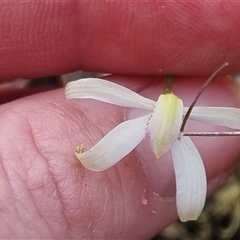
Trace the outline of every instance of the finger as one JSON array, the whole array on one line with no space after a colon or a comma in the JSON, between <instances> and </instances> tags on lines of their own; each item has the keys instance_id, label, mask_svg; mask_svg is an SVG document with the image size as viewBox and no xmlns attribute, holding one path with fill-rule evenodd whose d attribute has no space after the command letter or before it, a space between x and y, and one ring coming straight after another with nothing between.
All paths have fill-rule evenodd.
<instances>
[{"instance_id":1,"label":"finger","mask_svg":"<svg viewBox=\"0 0 240 240\"><path fill-rule=\"evenodd\" d=\"M4 211L1 215L2 223L0 234L1 238L27 238L79 238L83 239L118 238L124 239L139 238L149 239L171 222L177 217L174 199L168 202L152 191L144 174L138 160L144 157L138 152L141 146L135 151L131 153L116 166L106 171L98 173L89 171L83 168L75 156L74 151L75 146L84 143L86 147L91 146L99 140L117 124L123 121L125 113L122 108L94 101L86 100L71 101L63 99L63 90L59 90L36 95L0 106L1 115L0 126L2 135L0 143L0 153L1 159L0 172L1 193L0 197L1 205ZM237 139L222 139L226 143L230 141L229 148L224 149L225 154L221 155L219 159L225 165L224 170L233 167L234 163L232 159L238 152ZM218 173L222 173L223 167L218 164L213 168L210 162L212 153L207 152L204 158L209 176L209 180ZM235 105L232 93L223 90L221 86L215 85L215 94L224 92L223 103ZM165 161L161 166L168 174L169 180L174 178L172 170ZM146 84L146 79L142 78L137 84L137 77L133 87L139 89ZM158 184L163 188L167 189L166 180L159 174ZM219 141L211 141L212 147L219 146ZM148 87L147 91L151 92L157 86L153 85ZM213 98L208 98L206 103L212 104ZM179 86L179 95L183 89ZM152 162L151 156L147 159ZM194 84L200 82L196 80Z\"/></svg>"},{"instance_id":2,"label":"finger","mask_svg":"<svg viewBox=\"0 0 240 240\"><path fill-rule=\"evenodd\" d=\"M238 71L240 58L239 27L240 18L239 14L240 4L236 2L224 2L218 1L209 3L204 1L192 2L172 2L166 1L154 2L150 1L142 3L135 1L128 3L104 2L64 1L60 2L39 1L12 2L1 1L0 6L0 25L1 33L0 52L1 56L0 61L1 68L0 79L23 77L30 78L40 76L51 76L73 71L79 69L111 73L152 74L201 75L211 73L227 60L230 64L226 72L230 73Z\"/></svg>"}]
</instances>

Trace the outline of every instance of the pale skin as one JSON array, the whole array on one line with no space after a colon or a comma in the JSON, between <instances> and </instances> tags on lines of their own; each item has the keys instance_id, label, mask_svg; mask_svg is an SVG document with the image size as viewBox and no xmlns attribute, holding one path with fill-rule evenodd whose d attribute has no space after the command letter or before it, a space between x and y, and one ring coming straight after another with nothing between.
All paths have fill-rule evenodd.
<instances>
[{"instance_id":1,"label":"pale skin","mask_svg":"<svg viewBox=\"0 0 240 240\"><path fill-rule=\"evenodd\" d=\"M91 172L84 169L74 155L74 147L82 143L87 147L91 146L105 134L124 119L125 109L89 100L68 101L63 98L63 89L0 105L0 130L1 134L0 149L0 178L1 188L0 197L1 221L0 238L78 238L82 239L111 238L142 238L149 239L177 218L174 200L169 202L155 194L154 191L165 197L174 197L174 177L171 161L166 154L158 165L143 141L136 150L111 169L100 173ZM95 3L85 4L78 2L44 3L29 3L6 2L0 4L0 28L3 33L0 43L0 79L4 81L18 77L35 77L56 75L84 68L97 71L116 73L110 79L155 99L160 95L163 82L153 83L161 65L163 74L166 70L176 75L193 75L188 77L177 77L177 81L173 88L175 93L182 98L186 105L190 105L204 81L226 60L231 64L224 70L226 74L239 71L240 53L239 33L238 28L240 3L226 4L219 13L223 3L214 3L209 7L204 3L200 4L201 11L195 11L198 7L184 3L173 3L164 8L161 3L148 3L136 5L123 4L117 7L112 4ZM219 187L238 163L239 147L239 137L202 138L197 136L194 141L203 157L208 176L209 194ZM234 84L225 77L220 77L213 82L199 100L200 104L239 107L238 91ZM219 131L215 126L205 126L191 122L189 127L189 131ZM216 22L224 18L225 26L220 28L212 23L214 13ZM140 114L135 110L127 111L127 116ZM165 37L175 34L170 42ZM96 19L101 19L101 24L96 25ZM126 76L137 73L139 77ZM26 27L26 23L33 24L32 27ZM126 17L134 12L134 17ZM143 36L141 28L146 30ZM90 42L88 36L94 36ZM149 77L140 76L148 73ZM127 34L126 25L130 27ZM142 164L146 170L143 174ZM2 95L8 96L5 90ZM11 22L11 28L6 24Z\"/></svg>"}]
</instances>

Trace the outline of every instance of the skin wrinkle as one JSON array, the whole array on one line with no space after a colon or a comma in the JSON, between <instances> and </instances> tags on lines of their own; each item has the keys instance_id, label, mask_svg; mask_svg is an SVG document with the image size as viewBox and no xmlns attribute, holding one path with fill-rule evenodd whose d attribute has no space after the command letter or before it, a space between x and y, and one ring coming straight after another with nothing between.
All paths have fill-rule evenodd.
<instances>
[{"instance_id":1,"label":"skin wrinkle","mask_svg":"<svg viewBox=\"0 0 240 240\"><path fill-rule=\"evenodd\" d=\"M7 207L5 203L8 202L10 201L8 200L13 200L10 202L14 203L14 201L11 187L10 186L10 182L8 181L7 174L5 167L3 165L2 161L0 162L1 180L1 184L8 185L7 187L5 186L1 186L1 207L0 212L1 218L1 222L5 222L7 227L7 231L4 230L6 230L6 226L5 229L0 228L0 232L4 233L5 237L6 235L10 235L10 233L13 233L14 235L14 237L16 237L14 229L14 226L12 226L4 215L5 212ZM3 200L2 201L3 193L5 196L6 188L8 189L10 193L8 195L10 194L10 196ZM2 233L1 236L3 236ZM4 175L4 179L3 177ZM2 157L1 158L2 160Z\"/></svg>"},{"instance_id":2,"label":"skin wrinkle","mask_svg":"<svg viewBox=\"0 0 240 240\"><path fill-rule=\"evenodd\" d=\"M41 150L39 148L37 142L38 142L33 132L33 128L30 122L29 123L30 126L32 139L35 146L42 158L46 163L48 167L47 168L53 181L52 182L54 187L55 187L57 195L58 195L60 200L63 217L65 219L64 223L66 224L62 225L61 226L61 227L65 226L65 228L69 229L69 225L67 219L64 209L65 209L63 200L62 202L61 199L61 194L59 190L58 189L58 185L56 179L55 175L54 177L54 172L52 171L50 161L48 163L49 156L46 156L46 154L43 154ZM47 222L43 215L40 213L39 213L42 218L45 222ZM48 225L46 225L49 230L53 236L53 233L48 226ZM38 209L37 207L36 209ZM49 224L49 220L48 223ZM34 202L35 204L35 201ZM59 209L58 210L59 212Z\"/></svg>"},{"instance_id":3,"label":"skin wrinkle","mask_svg":"<svg viewBox=\"0 0 240 240\"><path fill-rule=\"evenodd\" d=\"M102 230L104 229L99 228L106 220L105 212L103 211L106 211L105 205L106 207L108 204L108 200L113 198L107 194L109 194L109 190L108 193L105 187L102 191L101 191L103 196L101 200L102 201L101 206L102 207L95 210L97 210L96 212L92 211L91 214L91 219L89 222L89 229L92 234L92 239L94 239L94 235L97 233L99 238L101 238L105 239L107 235L106 231ZM95 202L97 200L96 198ZM93 220L94 219L96 220ZM102 235L99 235L100 234Z\"/></svg>"},{"instance_id":4,"label":"skin wrinkle","mask_svg":"<svg viewBox=\"0 0 240 240\"><path fill-rule=\"evenodd\" d=\"M99 218L104 215L103 214L103 199L107 199L107 195L105 193L105 186L104 181L99 188L100 192L101 192L101 196L94 196L94 192L96 191L95 186L97 179L94 181L90 181L90 182L86 188L86 189L87 190L82 192L82 196L85 202L83 208L81 208L82 212L80 216L81 216L82 219L85 219L85 222L81 229L84 232L85 238L89 239L91 236L93 240L94 239L96 235L96 229L102 229L102 225L101 221L99 224ZM89 209L88 210L87 212L82 209ZM78 236L77 232L76 231L76 236ZM102 178L100 177L100 182Z\"/></svg>"},{"instance_id":5,"label":"skin wrinkle","mask_svg":"<svg viewBox=\"0 0 240 240\"><path fill-rule=\"evenodd\" d=\"M69 200L74 210L76 211L69 216L69 223L71 224L72 228L73 229L78 228L79 222L81 220L82 216L81 211L82 213L82 209L84 206L82 202L81 201L79 205L74 204L74 194L75 194L80 197L78 198L80 199L84 199L84 192L88 186L89 184L88 185L89 180L86 174L84 173L87 171L81 171L81 177L79 180L79 188L75 191L77 192L72 194L72 195ZM79 174L79 171L74 168L75 172L74 171L73 176L75 176Z\"/></svg>"},{"instance_id":6,"label":"skin wrinkle","mask_svg":"<svg viewBox=\"0 0 240 240\"><path fill-rule=\"evenodd\" d=\"M105 210L107 213L106 209L109 208L107 200L109 199L111 199L110 201L112 202L113 206L115 205L114 196L113 192L111 190L109 191L105 191L108 193L104 194L107 196L107 199L106 198L104 199L102 208L103 210L97 221L100 223L103 221L104 221L104 214ZM110 189L113 189L111 185L111 181L109 177L109 173L106 173L106 178ZM114 206L113 209L112 213L113 212L112 216L113 214L114 216ZM114 219L110 216L109 217L110 219Z\"/></svg>"},{"instance_id":7,"label":"skin wrinkle","mask_svg":"<svg viewBox=\"0 0 240 240\"><path fill-rule=\"evenodd\" d=\"M84 129L85 138L81 137L84 139L88 139L86 140L88 141L84 140L84 142L83 142L80 140L76 143L76 147L78 144L84 144L84 148L87 149L88 149L89 145L88 147L89 142L93 142L96 141L96 137L97 139L99 134L100 135L99 139L105 135L104 131L103 131L98 127L94 127L96 126L95 121L95 119L91 119L90 114L91 111L87 110L87 111L81 109L77 103L76 103L75 107L74 105L76 111L78 114L78 120L81 124L81 126L74 125L77 126L78 128L83 130ZM74 119L77 119L76 114L75 115L71 113L70 113L71 115L69 116L74 116ZM71 126L72 129L74 129L74 126L73 127L70 123L68 126ZM78 133L76 131L76 138ZM95 133L97 132L98 134Z\"/></svg>"},{"instance_id":8,"label":"skin wrinkle","mask_svg":"<svg viewBox=\"0 0 240 240\"><path fill-rule=\"evenodd\" d=\"M58 115L59 119L60 120L64 120L64 125L62 128L62 129L66 129L66 133L69 134L68 133L70 134L73 130L74 129L78 127L79 128L84 129L83 123L80 128L79 124L78 126L76 123L79 119L84 118L85 114L77 105L76 110L78 113L78 115L74 114L75 111L68 111L68 106L65 106L65 108L59 104L54 102L52 102L48 104L51 106L52 110L52 114L54 113ZM67 135L64 140L68 140L67 141L73 136ZM70 118L66 118L66 113L69 117ZM85 124L85 126L88 126L88 124ZM63 154L65 154L64 152ZM55 110L56 109L58 110Z\"/></svg>"},{"instance_id":9,"label":"skin wrinkle","mask_svg":"<svg viewBox=\"0 0 240 240\"><path fill-rule=\"evenodd\" d=\"M124 109L122 108L107 104L108 111L108 115L103 112L106 111L98 106L102 104L100 103L99 105L99 101L89 100L72 100L71 103L71 109L73 106L75 110L79 117L81 125L81 129L84 129L84 133L85 137L81 137L81 138L86 139L82 143L80 139L76 144L76 146L83 143L86 150L90 147L87 142L91 142L91 146L97 142L113 128L118 124L123 121L124 117ZM98 116L98 123L96 127L96 118L91 115L92 111L95 111ZM108 119L108 125L107 127L105 123L106 121L106 115ZM89 107L89 106L89 102L95 103ZM119 114L119 112L123 112L123 115ZM81 105L79 106L80 101L81 101ZM111 115L109 115L109 112L111 112Z\"/></svg>"},{"instance_id":10,"label":"skin wrinkle","mask_svg":"<svg viewBox=\"0 0 240 240\"><path fill-rule=\"evenodd\" d=\"M60 210L58 205L58 214L59 216L59 212L62 216L60 222L59 220L59 225L61 221L61 228L63 228L68 232L70 233L70 231L69 231L71 228L69 224L68 217L66 211L67 211L67 207L65 205L63 193L60 191L61 187L61 185L59 179L60 179L59 176L55 170L54 164L55 165L54 161L52 164L51 158L52 152L50 152L42 150L40 150L43 147L37 143L36 137L36 133L32 132L32 135L34 139L36 145L39 150L41 153L48 167L47 168L49 171L52 178L52 183L54 187L57 199L60 201ZM48 219L48 222L51 226L51 219ZM34 129L34 127L33 127L30 129ZM61 234L59 236L63 237ZM70 236L66 236L64 237L68 237ZM33 124L31 123L30 123L31 125Z\"/></svg>"},{"instance_id":11,"label":"skin wrinkle","mask_svg":"<svg viewBox=\"0 0 240 240\"><path fill-rule=\"evenodd\" d=\"M11 189L13 197L13 201L15 201L11 204L17 206L17 199L18 193L17 195L15 190L14 190L12 182L16 182L15 180L10 177L11 176L12 176L11 174L14 170L8 167L6 167L4 163L7 161L4 161L4 156L3 158L2 156L1 161L2 159L1 164L4 170L5 174L5 179L9 179L9 189ZM21 221L21 213L20 215L18 210L17 213L18 217ZM14 223L17 219L16 214L15 213L14 219ZM18 220L18 225L20 224L22 225L20 220L19 222ZM14 233L16 230L16 225L14 229L15 231L13 231ZM13 146L11 143L9 146ZM15 149L18 149L14 147L12 147ZM19 176L17 173L16 176ZM26 228L28 228L27 226L26 224ZM23 221L22 223L24 223ZM6 139L5 140L6 142ZM15 175L15 172L14 173ZM2 180L1 181L2 183ZM11 224L10 225L11 227Z\"/></svg>"},{"instance_id":12,"label":"skin wrinkle","mask_svg":"<svg viewBox=\"0 0 240 240\"><path fill-rule=\"evenodd\" d=\"M25 227L25 228L30 230L29 222L26 222L25 216L22 214L24 209L29 213L29 205L27 209L27 207L23 205L22 204L19 200L20 199L22 199L21 195L26 195L25 192L26 190L27 192L26 184L18 173L12 169L5 170L5 172L8 173L7 179L11 179L9 181L11 186L10 188L12 189L14 198L14 204L13 204L17 210L16 212L19 220L17 226L16 224L12 225L14 226L14 232L19 232L19 230ZM23 186L24 190L20 191L19 190L19 186ZM17 219L15 215L14 219L14 223L15 221L15 224ZM15 187L16 183L18 183L18 188ZM36 235L35 229L34 231L34 235ZM2 161L2 165L4 166L3 162L5 161ZM10 227L12 224L13 223L10 223ZM24 226L19 226L19 224L22 225ZM13 178L10 176L14 176ZM31 216L33 213L32 211ZM17 228L21 227L20 228L20 229ZM30 234L29 237L31 236Z\"/></svg>"},{"instance_id":13,"label":"skin wrinkle","mask_svg":"<svg viewBox=\"0 0 240 240\"><path fill-rule=\"evenodd\" d=\"M7 218L3 217L1 219L1 229L0 233L2 237L3 236L7 238L11 236L12 238L16 238L17 240L17 233L15 233L15 226L14 228L13 224L9 224L9 221L8 223Z\"/></svg>"},{"instance_id":14,"label":"skin wrinkle","mask_svg":"<svg viewBox=\"0 0 240 240\"><path fill-rule=\"evenodd\" d=\"M117 221L121 223L117 225L116 231L116 236L118 236L123 230L124 232L123 222L126 221L126 217L124 203L126 202L125 199L125 193L124 189L122 185L122 179L120 176L120 172L119 174L120 169L116 168L114 172L107 172L107 177L109 180L109 187L110 191L108 191L108 197L110 194L112 201L112 206L111 210L109 214L112 221ZM121 194L116 194L110 189L115 189L115 193L116 192ZM116 209L122 209L122 210L119 214L119 212L120 211L116 212ZM104 207L108 208L108 205L107 207L106 203ZM121 204L122 206L120 207L117 205ZM118 187L115 186L120 186Z\"/></svg>"},{"instance_id":15,"label":"skin wrinkle","mask_svg":"<svg viewBox=\"0 0 240 240\"><path fill-rule=\"evenodd\" d=\"M124 185L122 180L120 176L120 171L121 170L117 171L118 175L118 178L120 182L120 184L122 195L121 194L122 200L122 208L121 215L120 217L116 215L115 217L121 219L120 224L121 222L121 226L119 223L119 226L118 231L120 235L123 230L124 233L124 226L123 222L128 222L128 218L127 209L125 203L128 204L127 198L128 198L126 189L122 186ZM131 158L132 153L131 152L128 156Z\"/></svg>"},{"instance_id":16,"label":"skin wrinkle","mask_svg":"<svg viewBox=\"0 0 240 240\"><path fill-rule=\"evenodd\" d=\"M126 201L127 196L125 188L124 189L123 179L121 178L120 171L119 169L116 169L117 181L119 184L120 188L119 192L121 192L120 198L118 195L118 198L115 197L117 200L114 202L120 204L121 202L121 207L116 207L118 209L122 209L121 213L115 214L115 218L117 220L116 218L121 219L120 223L118 226L118 231L120 235L121 231L125 231L124 230L123 222L126 222L127 217L126 216L126 209L124 203L128 201ZM121 201L118 200L119 199L121 199ZM115 208L115 204L114 204L114 208Z\"/></svg>"},{"instance_id":17,"label":"skin wrinkle","mask_svg":"<svg viewBox=\"0 0 240 240\"><path fill-rule=\"evenodd\" d=\"M48 163L50 173L53 178L53 180L56 192L61 204L60 203L61 207L61 211L60 212L62 213L64 220L65 218L64 224L65 222L64 226L65 224L64 228L67 228L65 229L70 230L70 226L68 222L68 218L67 217L65 204L63 200L64 199L62 194L60 190L59 191L60 187L60 186L58 182L58 177L55 176L55 174L54 170L52 170L51 164L50 162L52 161L49 161L49 164L48 161L45 161Z\"/></svg>"},{"instance_id":18,"label":"skin wrinkle","mask_svg":"<svg viewBox=\"0 0 240 240\"><path fill-rule=\"evenodd\" d=\"M20 221L21 222L23 226L19 227L22 229L28 229L28 235L27 237L25 231L21 231L21 234L23 238L29 237L29 238L33 236L36 237L43 237L41 230L36 228L36 223L32 226L31 222L34 215L34 219L36 219L36 217L40 217L38 218L41 219L41 215L37 208L37 207L31 194L27 187L25 182L21 178L16 171L14 171L13 175L18 176L16 180L19 187L19 185L23 186L24 190L21 189L21 194L17 193L17 194L14 192L16 200L15 202L16 202L15 206L17 210ZM24 203L21 199L23 199L26 195L31 196L27 199L31 201L27 201L29 202L33 201L32 202L31 207L25 205L26 200ZM44 226L51 232L43 218ZM18 233L17 238L21 237ZM15 224L13 224L14 228L16 228ZM15 229L15 231L19 232L19 230ZM40 221L34 220L38 223ZM30 209L32 210L30 212L29 208ZM33 209L31 208L36 207ZM39 216L35 216L36 215L37 215Z\"/></svg>"},{"instance_id":19,"label":"skin wrinkle","mask_svg":"<svg viewBox=\"0 0 240 240\"><path fill-rule=\"evenodd\" d=\"M41 161L44 161L48 167L44 168L48 171L47 175L48 174L52 180L51 181L51 186L55 186L54 176L52 174L50 168L51 170L51 168L46 160L47 160L49 156L46 156L46 154L43 154L43 153L40 149L38 145L36 138L35 140L35 135L34 135L32 130L33 128L31 124L32 123L28 121L30 128L29 128L31 133L32 139L34 141L32 141L37 152L38 152L38 156L41 156ZM39 212L41 217L46 224L45 223L45 227L49 230L50 235L54 236L53 235L53 231L48 227L51 226L51 218L47 219L46 216L43 216L45 215L40 213L42 212ZM37 201L36 194L36 189L32 189L31 191L31 195L34 200L33 203L35 204L37 211L40 209L36 201ZM35 161L39 161L39 159L36 159ZM41 188L40 186L39 191ZM64 225L60 226L63 227ZM43 183L44 182L40 183L43 184ZM43 188L45 187L43 186L42 186ZM56 186L55 189L57 189ZM60 198L59 198L60 200L62 199ZM47 204L47 203L48 202L44 203ZM62 209L64 209L63 206ZM66 223L68 222L66 221L65 221ZM42 233L41 230L40 232ZM34 158L33 160L34 162ZM59 212L59 209L58 210ZM46 232L46 229L45 230Z\"/></svg>"}]
</instances>

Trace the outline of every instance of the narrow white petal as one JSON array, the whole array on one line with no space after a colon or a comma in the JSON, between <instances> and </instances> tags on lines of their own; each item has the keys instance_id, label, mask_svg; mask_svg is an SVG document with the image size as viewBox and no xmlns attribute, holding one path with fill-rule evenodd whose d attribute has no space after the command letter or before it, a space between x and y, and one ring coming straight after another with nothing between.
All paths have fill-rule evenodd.
<instances>
[{"instance_id":1,"label":"narrow white petal","mask_svg":"<svg viewBox=\"0 0 240 240\"><path fill-rule=\"evenodd\" d=\"M120 124L111 131L94 146L86 152L80 153L75 152L77 157L85 167L90 170L97 171L102 171L111 167L118 162L135 148L142 140L145 136L147 123L149 119L150 115L149 114L138 118L126 121Z\"/></svg>"},{"instance_id":2,"label":"narrow white petal","mask_svg":"<svg viewBox=\"0 0 240 240\"><path fill-rule=\"evenodd\" d=\"M175 174L177 191L176 194L176 199L178 214L181 221L196 220L200 214L204 206L206 198L207 187L206 174L202 159L197 149L189 137L184 136L180 140L178 139L174 144L172 148L172 154Z\"/></svg>"},{"instance_id":3,"label":"narrow white petal","mask_svg":"<svg viewBox=\"0 0 240 240\"><path fill-rule=\"evenodd\" d=\"M137 108L149 110L153 110L155 103L155 101L149 99L142 96L127 88L117 84L102 79L92 78L85 78L87 79L82 79L75 81L70 82L66 85L65 90L65 98L70 99L76 98L81 99L87 98L88 99L93 99L125 107Z\"/></svg>"},{"instance_id":4,"label":"narrow white petal","mask_svg":"<svg viewBox=\"0 0 240 240\"><path fill-rule=\"evenodd\" d=\"M191 113L189 118L193 120L209 123L216 125L228 127L234 129L240 129L240 109L236 108L224 107L194 107Z\"/></svg>"},{"instance_id":5,"label":"narrow white petal","mask_svg":"<svg viewBox=\"0 0 240 240\"><path fill-rule=\"evenodd\" d=\"M180 128L182 123L183 111L183 105L182 100L170 92L169 94L164 94L160 95L158 100L155 106L154 111L150 120L149 125L150 138L151 142L152 149L156 156L158 158L170 149L177 138L180 132Z\"/></svg>"}]
</instances>

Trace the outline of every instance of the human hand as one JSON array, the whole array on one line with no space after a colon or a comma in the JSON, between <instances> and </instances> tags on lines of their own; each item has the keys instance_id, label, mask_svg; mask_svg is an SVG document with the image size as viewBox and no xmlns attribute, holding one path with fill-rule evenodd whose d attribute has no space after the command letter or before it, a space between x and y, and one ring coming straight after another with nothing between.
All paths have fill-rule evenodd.
<instances>
[{"instance_id":1,"label":"human hand","mask_svg":"<svg viewBox=\"0 0 240 240\"><path fill-rule=\"evenodd\" d=\"M93 144L116 125L124 119L124 109L94 101L68 101L63 98L63 90L56 90L16 101L1 106L1 172L2 191L1 195L2 223L0 234L1 238L100 238L150 238L177 218L174 199L174 177L171 162L167 155L161 159L160 166L156 165L143 144L116 166L104 172L96 173L85 170L76 159L74 153L74 147L80 143ZM2 67L0 78L6 80L21 76L27 78L48 75L55 75L82 68L105 72L132 74L158 74L160 67L163 73L169 72L179 75L198 75L210 74L225 61L230 61L229 73L239 70L240 47L237 25L239 4L211 3L212 8L207 3L166 3L163 8L164 3L125 4L109 3L83 3L79 2L59 3L42 2L38 3L1 3L0 9L2 38L0 63ZM209 194L219 187L237 163L239 138L196 138L195 142L204 160L208 176ZM226 78L220 78L212 83L201 98L198 104L225 106L238 106L236 85ZM153 84L157 77L131 77L122 75L109 78L154 99L158 96L161 83ZM189 105L206 77L178 77L174 92ZM215 12L214 21L227 24L220 31L212 21L213 8ZM177 17L185 15L195 20L185 24ZM193 11L194 6L206 7L202 14ZM200 131L203 125L195 124L190 126ZM139 159L146 164L144 174ZM172 37L170 43L167 38L174 33L177 37ZM229 19L221 18L224 12ZM9 32L9 20L13 29ZM207 128L214 131L216 127Z\"/></svg>"}]
</instances>

